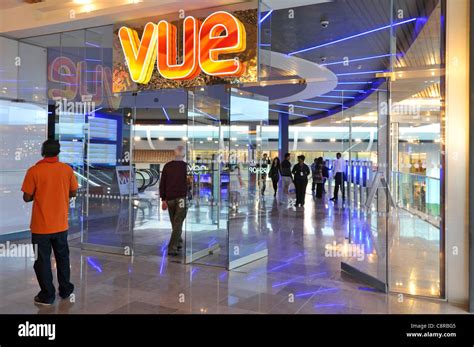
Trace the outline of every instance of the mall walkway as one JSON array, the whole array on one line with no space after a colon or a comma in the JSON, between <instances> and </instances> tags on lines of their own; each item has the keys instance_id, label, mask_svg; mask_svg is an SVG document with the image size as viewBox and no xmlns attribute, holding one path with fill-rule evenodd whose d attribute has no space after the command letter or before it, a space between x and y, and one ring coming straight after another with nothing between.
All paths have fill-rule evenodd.
<instances>
[{"instance_id":1,"label":"mall walkway","mask_svg":"<svg viewBox=\"0 0 474 347\"><path fill-rule=\"evenodd\" d=\"M340 273L340 258L329 258L325 256L325 245L335 238L344 238L346 229L347 209L319 201L317 214L309 194L306 209L281 209L272 203L272 197L266 197L266 206L273 217L267 232L269 256L230 272L218 267L199 265L185 265L172 261L165 256L147 254L136 256L132 259L128 257L85 251L71 247L72 269L72 280L76 287L76 303L62 301L49 308L39 308L32 303L38 288L31 261L12 258L0 258L0 313L244 313L300 313L465 313L464 309L456 307L445 302L404 296L403 302L396 294L384 294L376 292ZM158 246L162 237L155 236Z\"/></svg>"}]
</instances>

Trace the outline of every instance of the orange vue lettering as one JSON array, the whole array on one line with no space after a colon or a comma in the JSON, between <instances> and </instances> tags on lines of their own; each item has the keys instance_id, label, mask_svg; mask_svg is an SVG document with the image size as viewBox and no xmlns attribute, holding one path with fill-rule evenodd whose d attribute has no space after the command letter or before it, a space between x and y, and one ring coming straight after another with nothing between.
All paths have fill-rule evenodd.
<instances>
[{"instance_id":1,"label":"orange vue lettering","mask_svg":"<svg viewBox=\"0 0 474 347\"><path fill-rule=\"evenodd\" d=\"M135 30L124 26L120 28L118 34L131 77L134 82L144 84L148 83L152 75L155 61L158 71L164 78L176 80L189 80L194 78L202 71L208 75L224 77L243 75L245 68L245 64L239 61L238 57L231 59L221 59L220 55L236 54L246 50L246 33L243 24L233 15L224 11L218 11L208 16L202 23L190 15L183 20L183 57L178 65L177 48L177 27L163 19L157 24L150 22L145 25L141 39Z\"/></svg>"}]
</instances>

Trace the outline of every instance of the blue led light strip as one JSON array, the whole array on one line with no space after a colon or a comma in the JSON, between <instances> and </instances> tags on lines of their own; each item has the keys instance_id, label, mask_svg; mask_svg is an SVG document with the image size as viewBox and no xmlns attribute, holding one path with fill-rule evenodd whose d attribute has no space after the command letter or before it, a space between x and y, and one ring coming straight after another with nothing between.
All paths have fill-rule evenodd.
<instances>
[{"instance_id":1,"label":"blue led light strip","mask_svg":"<svg viewBox=\"0 0 474 347\"><path fill-rule=\"evenodd\" d=\"M336 76L345 76L358 75L369 74L384 73L389 72L391 71L381 70L375 70L373 71L364 71L358 72L346 73L336 74Z\"/></svg>"},{"instance_id":2,"label":"blue led light strip","mask_svg":"<svg viewBox=\"0 0 474 347\"><path fill-rule=\"evenodd\" d=\"M323 104L334 105L343 106L343 103L331 102L325 101L321 101L305 100L300 100L300 102L307 103Z\"/></svg>"},{"instance_id":3,"label":"blue led light strip","mask_svg":"<svg viewBox=\"0 0 474 347\"><path fill-rule=\"evenodd\" d=\"M299 114L295 113L291 113L286 111L274 109L269 109L269 111L280 113L284 113L285 114L297 116L307 118L309 117L306 115Z\"/></svg>"},{"instance_id":4,"label":"blue led light strip","mask_svg":"<svg viewBox=\"0 0 474 347\"><path fill-rule=\"evenodd\" d=\"M331 63L321 64L319 65L324 66L328 66L341 64L355 62L370 60L388 57L392 56L396 56L396 54L382 54L384 55L379 55L361 58L354 59L350 59Z\"/></svg>"},{"instance_id":5,"label":"blue led light strip","mask_svg":"<svg viewBox=\"0 0 474 347\"><path fill-rule=\"evenodd\" d=\"M170 119L166 110L163 106L162 109L165 116L166 117L168 122L170 122Z\"/></svg>"},{"instance_id":6,"label":"blue led light strip","mask_svg":"<svg viewBox=\"0 0 474 347\"><path fill-rule=\"evenodd\" d=\"M291 104L293 107L305 109L320 111L324 111L326 112L330 111L328 109L318 108L313 108L304 106L300 106L292 104ZM278 106L284 106L288 107L289 105L290 104L277 103Z\"/></svg>"},{"instance_id":7,"label":"blue led light strip","mask_svg":"<svg viewBox=\"0 0 474 347\"><path fill-rule=\"evenodd\" d=\"M393 24L377 28L364 32L353 35L333 41L332 41L322 44L304 49L289 53L288 54L289 56L305 52L327 46L346 41L355 38L367 35L376 32L384 30L401 25L416 21L419 18L413 18L411 19L410 19Z\"/></svg>"},{"instance_id":8,"label":"blue led light strip","mask_svg":"<svg viewBox=\"0 0 474 347\"><path fill-rule=\"evenodd\" d=\"M372 84L373 82L356 81L354 82L338 82L338 85L350 85L367 84Z\"/></svg>"},{"instance_id":9,"label":"blue led light strip","mask_svg":"<svg viewBox=\"0 0 474 347\"><path fill-rule=\"evenodd\" d=\"M263 23L272 13L273 11L273 9L269 11L265 16L260 19L259 24Z\"/></svg>"},{"instance_id":10,"label":"blue led light strip","mask_svg":"<svg viewBox=\"0 0 474 347\"><path fill-rule=\"evenodd\" d=\"M355 99L355 97L349 96L332 96L326 95L322 95L317 97L318 98L325 98L342 99Z\"/></svg>"}]
</instances>

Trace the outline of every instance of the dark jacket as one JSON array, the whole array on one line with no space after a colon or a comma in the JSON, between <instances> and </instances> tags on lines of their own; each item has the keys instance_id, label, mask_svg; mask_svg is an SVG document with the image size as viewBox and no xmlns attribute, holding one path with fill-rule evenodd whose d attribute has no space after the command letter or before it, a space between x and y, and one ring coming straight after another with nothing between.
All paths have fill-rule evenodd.
<instances>
[{"instance_id":1,"label":"dark jacket","mask_svg":"<svg viewBox=\"0 0 474 347\"><path fill-rule=\"evenodd\" d=\"M274 166L272 163L269 173L269 177L273 180L278 180L280 176L280 166Z\"/></svg>"},{"instance_id":2,"label":"dark jacket","mask_svg":"<svg viewBox=\"0 0 474 347\"><path fill-rule=\"evenodd\" d=\"M160 180L159 190L161 199L164 201L187 197L187 164L183 161L174 160L169 162L164 166Z\"/></svg>"},{"instance_id":3,"label":"dark jacket","mask_svg":"<svg viewBox=\"0 0 474 347\"><path fill-rule=\"evenodd\" d=\"M311 172L309 167L305 164L301 165L299 163L294 165L292 172L294 179L294 181L304 180L308 180L308 174L309 176Z\"/></svg>"},{"instance_id":4,"label":"dark jacket","mask_svg":"<svg viewBox=\"0 0 474 347\"><path fill-rule=\"evenodd\" d=\"M280 167L281 165L281 174L282 176L291 177L291 163L286 159L282 161Z\"/></svg>"}]
</instances>

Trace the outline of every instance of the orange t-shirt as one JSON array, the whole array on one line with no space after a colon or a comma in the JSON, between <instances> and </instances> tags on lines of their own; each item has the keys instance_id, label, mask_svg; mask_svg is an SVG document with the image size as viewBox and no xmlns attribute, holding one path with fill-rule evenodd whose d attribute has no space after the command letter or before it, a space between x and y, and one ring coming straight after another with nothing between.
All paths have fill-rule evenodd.
<instances>
[{"instance_id":1,"label":"orange t-shirt","mask_svg":"<svg viewBox=\"0 0 474 347\"><path fill-rule=\"evenodd\" d=\"M78 190L78 184L71 167L66 164L59 162L57 157L49 157L40 161L34 166L27 171L21 190L25 193L33 195L33 207L30 228L32 233L41 234L49 234L66 231L68 228L68 222L69 196L70 192Z\"/></svg>"}]
</instances>

